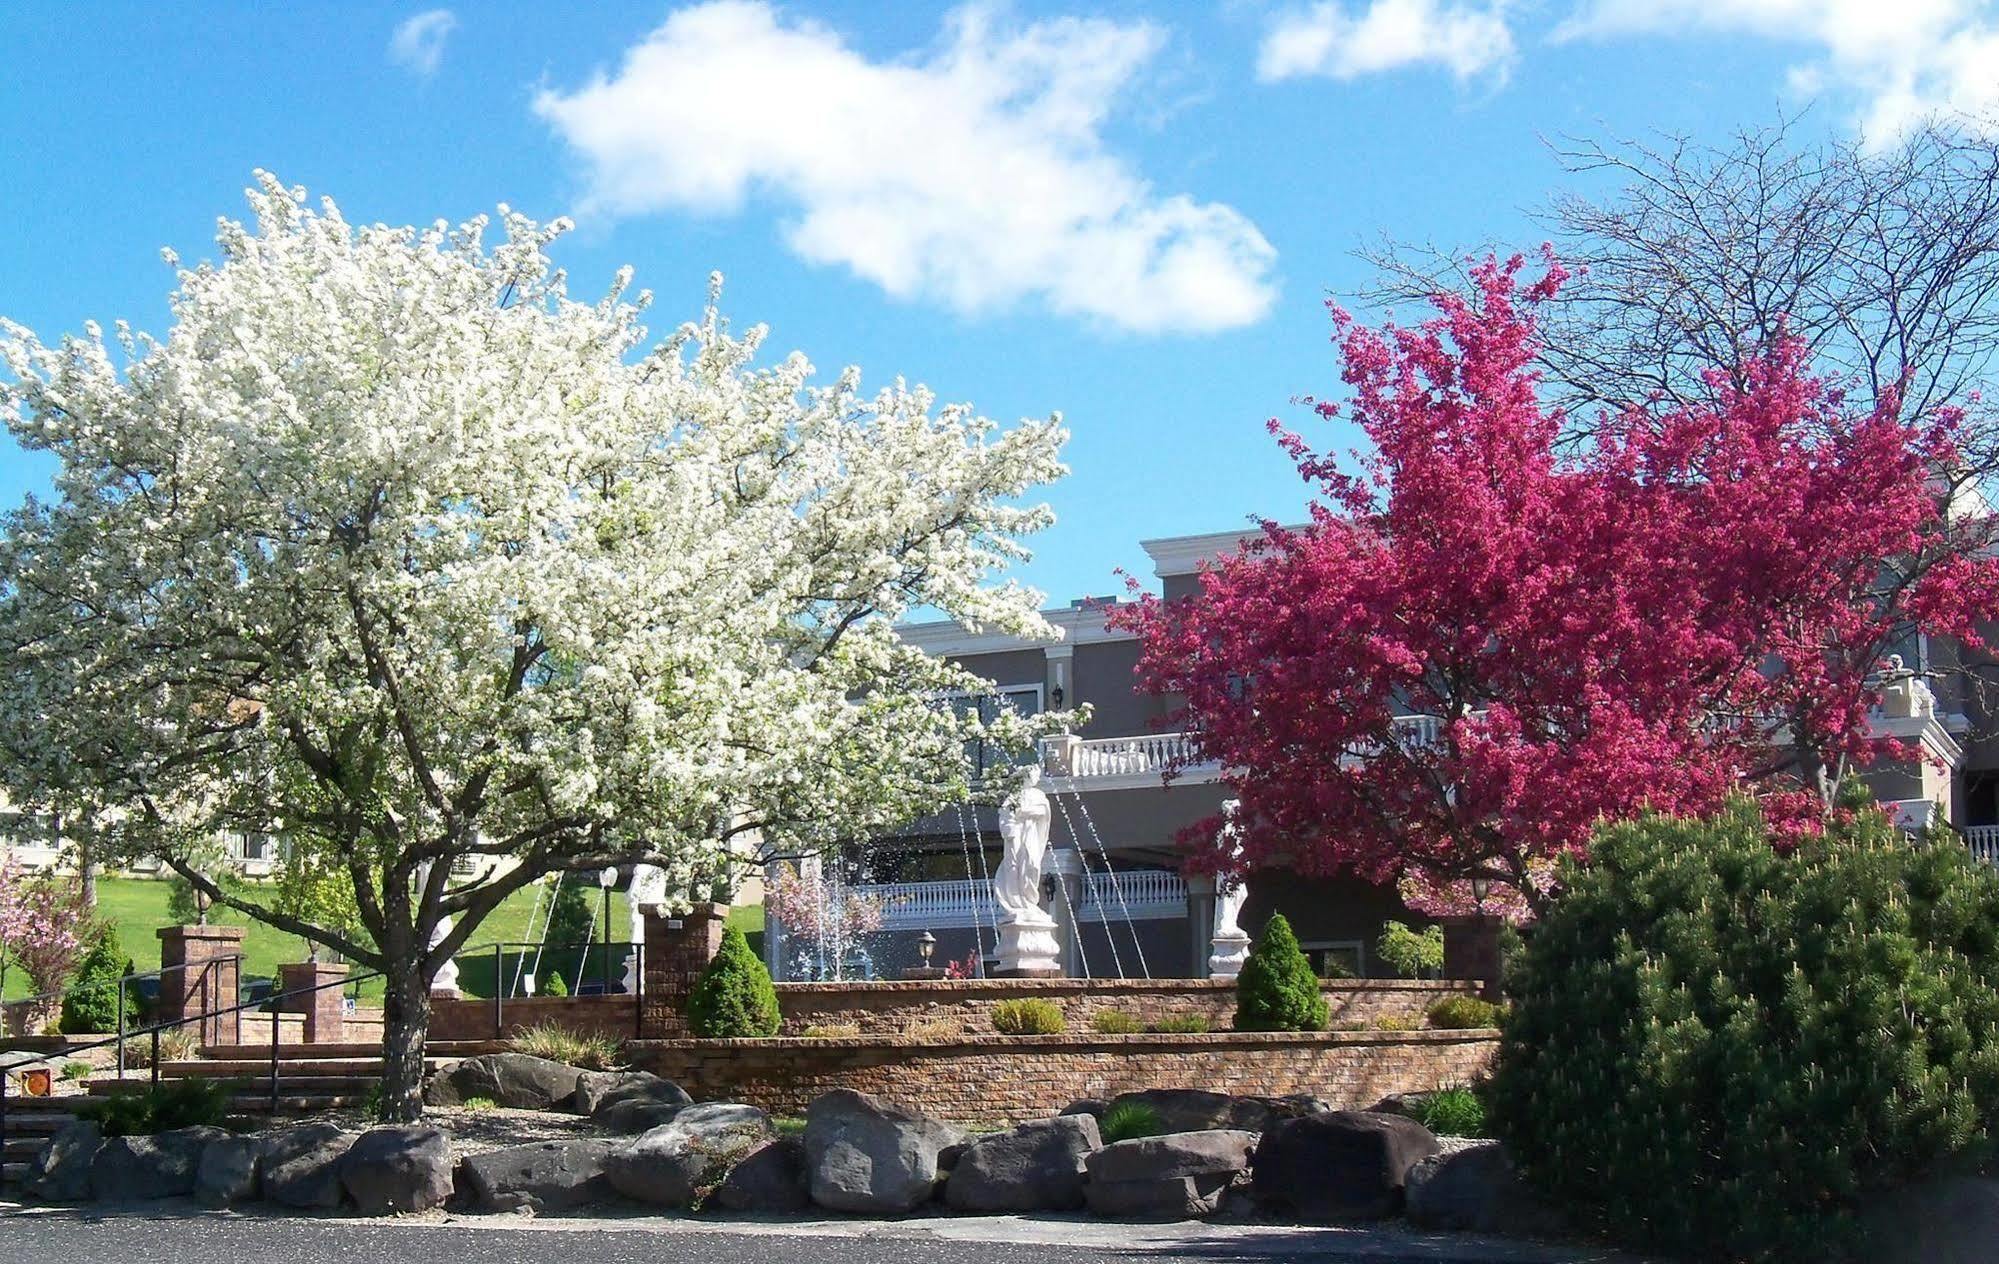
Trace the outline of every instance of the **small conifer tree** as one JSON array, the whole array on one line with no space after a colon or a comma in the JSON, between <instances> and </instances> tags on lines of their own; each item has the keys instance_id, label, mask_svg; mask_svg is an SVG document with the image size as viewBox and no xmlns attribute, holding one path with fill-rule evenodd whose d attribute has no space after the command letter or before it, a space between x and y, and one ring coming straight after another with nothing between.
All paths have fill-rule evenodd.
<instances>
[{"instance_id":1,"label":"small conifer tree","mask_svg":"<svg viewBox=\"0 0 1999 1264\"><path fill-rule=\"evenodd\" d=\"M1317 977L1283 914L1272 915L1263 933L1245 961L1238 979L1238 1004L1234 1025L1237 1031L1322 1031L1329 1021L1329 1010Z\"/></svg>"},{"instance_id":2,"label":"small conifer tree","mask_svg":"<svg viewBox=\"0 0 1999 1264\"><path fill-rule=\"evenodd\" d=\"M687 1003L687 1017L696 1036L710 1038L767 1037L778 1033L780 1018L776 993L769 972L750 948L741 930L731 925L725 928L720 949L692 990Z\"/></svg>"}]
</instances>

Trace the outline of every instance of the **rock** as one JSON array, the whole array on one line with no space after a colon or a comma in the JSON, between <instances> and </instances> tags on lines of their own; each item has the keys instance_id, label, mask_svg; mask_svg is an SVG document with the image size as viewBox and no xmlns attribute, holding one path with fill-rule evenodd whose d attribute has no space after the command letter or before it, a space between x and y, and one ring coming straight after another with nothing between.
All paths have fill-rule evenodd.
<instances>
[{"instance_id":1,"label":"rock","mask_svg":"<svg viewBox=\"0 0 1999 1264\"><path fill-rule=\"evenodd\" d=\"M1111 1100L1105 1112L1129 1105L1145 1106L1157 1114L1164 1134L1218 1129L1262 1132L1279 1120L1326 1112L1329 1108L1317 1099L1302 1095L1287 1097L1240 1097L1194 1089L1157 1089L1123 1094Z\"/></svg>"},{"instance_id":2,"label":"rock","mask_svg":"<svg viewBox=\"0 0 1999 1264\"><path fill-rule=\"evenodd\" d=\"M684 1106L691 1103L691 1099L673 1082L648 1072L638 1071L584 1071L579 1074L576 1088L568 1105L573 1113L589 1117L611 1102L631 1100L665 1101Z\"/></svg>"},{"instance_id":3,"label":"rock","mask_svg":"<svg viewBox=\"0 0 1999 1264\"><path fill-rule=\"evenodd\" d=\"M1097 1120L1086 1113L1027 1123L1007 1131L973 1139L960 1153L945 1185L946 1202L955 1210L984 1213L1078 1210L1084 1206L1085 1159L1102 1145Z\"/></svg>"},{"instance_id":4,"label":"rock","mask_svg":"<svg viewBox=\"0 0 1999 1264\"><path fill-rule=\"evenodd\" d=\"M342 1198L341 1161L357 1136L329 1123L312 1123L268 1134L262 1164L262 1181L265 1200L300 1209L329 1209L339 1207Z\"/></svg>"},{"instance_id":5,"label":"rock","mask_svg":"<svg viewBox=\"0 0 1999 1264\"><path fill-rule=\"evenodd\" d=\"M550 1141L469 1155L461 1164L472 1206L483 1212L529 1210L538 1213L563 1211L613 1198L616 1192L605 1175L605 1161L622 1143L612 1140L593 1139L567 1142Z\"/></svg>"},{"instance_id":6,"label":"rock","mask_svg":"<svg viewBox=\"0 0 1999 1264\"><path fill-rule=\"evenodd\" d=\"M1109 1106L1108 1102L1102 1099L1086 1098L1072 1102L1059 1112L1059 1116L1087 1115L1101 1121Z\"/></svg>"},{"instance_id":7,"label":"rock","mask_svg":"<svg viewBox=\"0 0 1999 1264\"><path fill-rule=\"evenodd\" d=\"M940 1152L965 1140L962 1131L867 1094L841 1088L814 1100L808 1108L804 1138L812 1201L829 1210L876 1214L905 1214L933 1198L941 1175Z\"/></svg>"},{"instance_id":8,"label":"rock","mask_svg":"<svg viewBox=\"0 0 1999 1264\"><path fill-rule=\"evenodd\" d=\"M546 1109L555 1104L567 1105L574 1099L583 1069L546 1059L518 1053L498 1053L465 1059L439 1070L426 1087L425 1103L436 1106L457 1106L477 1097L489 1100L500 1106L521 1109Z\"/></svg>"},{"instance_id":9,"label":"rock","mask_svg":"<svg viewBox=\"0 0 1999 1264\"><path fill-rule=\"evenodd\" d=\"M90 1181L94 1197L100 1201L146 1200L187 1196L194 1192L197 1170L204 1148L213 1140L229 1135L218 1128L190 1127L148 1136L111 1137L98 1149L92 1161Z\"/></svg>"},{"instance_id":10,"label":"rock","mask_svg":"<svg viewBox=\"0 0 1999 1264\"><path fill-rule=\"evenodd\" d=\"M195 1174L194 1195L207 1205L222 1207L259 1198L261 1170L266 1149L266 1138L258 1135L216 1137L203 1149Z\"/></svg>"},{"instance_id":11,"label":"rock","mask_svg":"<svg viewBox=\"0 0 1999 1264\"><path fill-rule=\"evenodd\" d=\"M633 1135L670 1122L678 1112L692 1104L692 1099L674 1082L649 1073L622 1073L619 1083L602 1085L590 1112L593 1123L609 1130ZM580 1080L577 1094L580 1101L586 1091Z\"/></svg>"},{"instance_id":12,"label":"rock","mask_svg":"<svg viewBox=\"0 0 1999 1264\"><path fill-rule=\"evenodd\" d=\"M1421 1227L1521 1236L1544 1236L1562 1233L1566 1226L1558 1213L1536 1200L1519 1178L1503 1146L1497 1141L1483 1141L1423 1158L1409 1169L1406 1178L1406 1208L1409 1221Z\"/></svg>"},{"instance_id":13,"label":"rock","mask_svg":"<svg viewBox=\"0 0 1999 1264\"><path fill-rule=\"evenodd\" d=\"M1258 1145L1253 1168L1253 1194L1260 1207L1318 1221L1371 1220L1392 1215L1402 1207L1407 1174L1417 1161L1439 1152L1438 1140L1422 1125L1398 1115L1341 1110L1276 1122Z\"/></svg>"},{"instance_id":14,"label":"rock","mask_svg":"<svg viewBox=\"0 0 1999 1264\"><path fill-rule=\"evenodd\" d=\"M1210 1216L1221 1208L1225 1195L1240 1179L1258 1138L1247 1130L1202 1130L1122 1141L1095 1151L1085 1160L1089 1179L1084 1192L1090 1211L1105 1216L1175 1219Z\"/></svg>"},{"instance_id":15,"label":"rock","mask_svg":"<svg viewBox=\"0 0 1999 1264\"><path fill-rule=\"evenodd\" d=\"M423 1212L443 1205L453 1193L453 1159L449 1140L443 1132L430 1125L410 1124L373 1127L355 1138L338 1164L341 1183L363 1215L381 1216Z\"/></svg>"},{"instance_id":16,"label":"rock","mask_svg":"<svg viewBox=\"0 0 1999 1264\"><path fill-rule=\"evenodd\" d=\"M715 1201L725 1209L739 1212L792 1214L804 1211L810 1207L806 1155L803 1143L795 1138L780 1137L752 1152L732 1168L715 1194Z\"/></svg>"},{"instance_id":17,"label":"rock","mask_svg":"<svg viewBox=\"0 0 1999 1264\"><path fill-rule=\"evenodd\" d=\"M1408 1092L1388 1095L1367 1109L1368 1113L1393 1114L1418 1119L1423 1108L1434 1094L1429 1092Z\"/></svg>"},{"instance_id":18,"label":"rock","mask_svg":"<svg viewBox=\"0 0 1999 1264\"><path fill-rule=\"evenodd\" d=\"M685 1108L669 1123L653 1129L605 1157L605 1173L611 1185L619 1192L638 1201L669 1207L689 1207L720 1183L735 1163L775 1137L768 1116L754 1107L729 1103L711 1103Z\"/></svg>"},{"instance_id":19,"label":"rock","mask_svg":"<svg viewBox=\"0 0 1999 1264\"><path fill-rule=\"evenodd\" d=\"M1989 1264L1993 1257L1993 1243L1999 1240L1999 1178L1957 1175L1930 1178L1874 1197L1860 1212L1864 1249L1856 1256L1873 1264Z\"/></svg>"},{"instance_id":20,"label":"rock","mask_svg":"<svg viewBox=\"0 0 1999 1264\"><path fill-rule=\"evenodd\" d=\"M102 1129L94 1122L74 1118L60 1128L30 1165L25 1184L30 1192L45 1200L61 1202L79 1202L91 1198L91 1175L94 1158L103 1144Z\"/></svg>"}]
</instances>

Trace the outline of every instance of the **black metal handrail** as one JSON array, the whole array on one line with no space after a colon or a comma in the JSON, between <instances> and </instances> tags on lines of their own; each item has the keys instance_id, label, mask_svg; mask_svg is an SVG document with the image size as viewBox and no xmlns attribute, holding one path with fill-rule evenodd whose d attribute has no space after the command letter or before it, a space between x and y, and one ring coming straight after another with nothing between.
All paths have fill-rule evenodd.
<instances>
[{"instance_id":1,"label":"black metal handrail","mask_svg":"<svg viewBox=\"0 0 1999 1264\"><path fill-rule=\"evenodd\" d=\"M157 1089L160 1077L160 1033L195 1023L206 1024L210 1020L272 1005L271 1025L269 1104L272 1115L276 1114L280 1092L281 1002L312 995L333 988L344 989L351 985L384 976L378 971L284 991L253 1001L238 1001L226 1007L183 1016L84 1044L66 1046L63 1053L71 1055L117 1045L120 1059L119 1082L123 1081L122 1059L124 1043L128 1038L143 1036L150 1037L151 1049L149 1088ZM8 1107L7 1076L4 1068L0 1068L0 1155L5 1155L8 1139ZM184 967L165 967L160 973Z\"/></svg>"}]
</instances>

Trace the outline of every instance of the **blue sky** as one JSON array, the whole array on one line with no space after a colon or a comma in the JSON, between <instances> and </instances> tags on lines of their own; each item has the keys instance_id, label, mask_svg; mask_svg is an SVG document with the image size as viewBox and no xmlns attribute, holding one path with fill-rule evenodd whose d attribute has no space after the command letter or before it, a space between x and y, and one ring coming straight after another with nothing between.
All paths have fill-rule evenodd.
<instances>
[{"instance_id":1,"label":"blue sky","mask_svg":"<svg viewBox=\"0 0 1999 1264\"><path fill-rule=\"evenodd\" d=\"M10 178L0 186L0 314L51 338L92 318L161 328L171 279L157 251L210 256L216 216L242 214L241 191L258 166L337 199L350 219L402 222L471 216L504 201L541 219L571 213L580 227L558 249L579 294L595 294L625 262L656 295L655 332L696 314L710 270L728 275L724 306L740 322L768 322L775 350L803 349L825 373L856 362L874 382L900 374L1003 420L1061 410L1072 424L1071 477L1051 492L1060 518L1024 575L1056 600L1115 591L1118 565L1146 573L1139 538L1240 527L1250 514L1296 515L1303 489L1262 428L1272 415L1303 423L1290 398L1337 386L1322 301L1366 279L1351 250L1380 233L1442 243L1539 240L1524 212L1565 183L1541 138L1682 130L1709 137L1810 104L1809 127L1887 134L1921 107L1988 104L1999 74L1999 31L1981 0L1359 0L1314 4L932 6L872 3L771 6L730 0L704 5L204 5L11 6L0 14ZM0 504L46 487L49 464L0 438Z\"/></svg>"}]
</instances>

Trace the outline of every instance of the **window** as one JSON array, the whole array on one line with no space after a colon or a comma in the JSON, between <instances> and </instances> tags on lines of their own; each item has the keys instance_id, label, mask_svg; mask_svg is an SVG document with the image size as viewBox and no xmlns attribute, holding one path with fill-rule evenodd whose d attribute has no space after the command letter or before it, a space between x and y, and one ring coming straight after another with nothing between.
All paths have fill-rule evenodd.
<instances>
[{"instance_id":1,"label":"window","mask_svg":"<svg viewBox=\"0 0 1999 1264\"><path fill-rule=\"evenodd\" d=\"M993 692L979 695L961 694L950 695L949 701L955 713L966 717L976 712L981 722L991 722L1005 710L1024 716L1039 715L1042 710L1042 687L1038 685L998 686ZM997 746L982 740L966 742L965 751L975 780L982 779L989 773L1016 766L1039 762L1039 753L1029 748L1012 756Z\"/></svg>"},{"instance_id":2,"label":"window","mask_svg":"<svg viewBox=\"0 0 1999 1264\"><path fill-rule=\"evenodd\" d=\"M1316 974L1322 979L1353 978L1365 977L1366 963L1364 942L1357 940L1342 941L1317 941L1301 942L1300 946Z\"/></svg>"}]
</instances>

